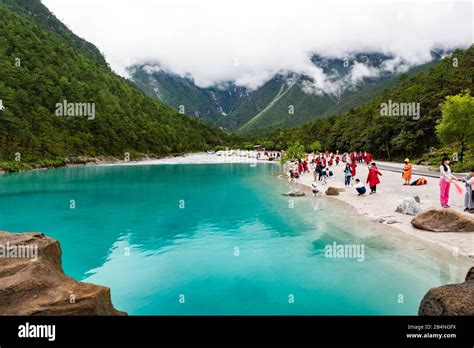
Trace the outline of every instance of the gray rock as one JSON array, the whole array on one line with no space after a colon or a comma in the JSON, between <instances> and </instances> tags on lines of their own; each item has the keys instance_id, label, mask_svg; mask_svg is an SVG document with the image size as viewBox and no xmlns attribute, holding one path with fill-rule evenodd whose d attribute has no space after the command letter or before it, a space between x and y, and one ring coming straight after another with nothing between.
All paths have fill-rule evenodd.
<instances>
[{"instance_id":1,"label":"gray rock","mask_svg":"<svg viewBox=\"0 0 474 348\"><path fill-rule=\"evenodd\" d=\"M408 198L404 198L397 202L397 205L396 212L408 215L413 215L413 216L417 214L421 211L421 208L418 202L419 202L419 196L417 202L416 198L410 197Z\"/></svg>"}]
</instances>

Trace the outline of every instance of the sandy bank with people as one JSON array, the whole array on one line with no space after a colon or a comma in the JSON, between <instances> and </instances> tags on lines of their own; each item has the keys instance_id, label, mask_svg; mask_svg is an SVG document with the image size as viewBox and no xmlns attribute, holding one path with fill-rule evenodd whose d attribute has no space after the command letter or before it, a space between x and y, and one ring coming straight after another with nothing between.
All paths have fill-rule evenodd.
<instances>
[{"instance_id":1,"label":"sandy bank with people","mask_svg":"<svg viewBox=\"0 0 474 348\"><path fill-rule=\"evenodd\" d=\"M449 248L454 253L474 257L474 233L434 232L425 231L414 228L411 223L413 216L395 212L399 199L418 196L420 200L420 205L422 210L429 208L440 208L439 197L439 179L431 177L425 177L427 184L420 186L404 186L401 173L380 169L382 175L380 179L381 183L377 187L377 193L369 195L370 189L366 183L367 191L365 195L359 196L353 186L347 187L337 196L323 196L328 199L338 199L348 204L361 214L372 220L389 225L404 232L430 242ZM318 186L322 192L329 186L344 188L344 163L330 167L335 176L328 179L325 186L318 182ZM458 194L452 186L450 194L450 206L458 212L462 212L464 197ZM356 169L356 177L365 184L368 173L368 165L359 163ZM310 187L314 180L313 173L302 173L300 183ZM392 164L377 162L382 166ZM413 175L412 181L421 176ZM404 164L400 164L401 169Z\"/></svg>"}]
</instances>

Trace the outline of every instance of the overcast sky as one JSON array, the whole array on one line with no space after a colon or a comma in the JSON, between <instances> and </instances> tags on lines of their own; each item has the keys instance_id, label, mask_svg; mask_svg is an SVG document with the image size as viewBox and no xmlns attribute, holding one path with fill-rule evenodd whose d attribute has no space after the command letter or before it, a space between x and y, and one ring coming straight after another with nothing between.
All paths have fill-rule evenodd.
<instances>
[{"instance_id":1,"label":"overcast sky","mask_svg":"<svg viewBox=\"0 0 474 348\"><path fill-rule=\"evenodd\" d=\"M191 73L199 86L205 86L224 80L232 80L242 85L256 87L264 82L274 73L280 70L314 73L308 59L311 52L332 56L342 56L352 51L378 51L392 53L415 65L429 60L429 50L434 47L465 47L473 42L473 8L471 1L398 1L270 0L42 0L45 5L75 33L93 43L103 52L114 70L125 77L125 66L147 62L159 62L161 66L180 74Z\"/></svg>"}]
</instances>

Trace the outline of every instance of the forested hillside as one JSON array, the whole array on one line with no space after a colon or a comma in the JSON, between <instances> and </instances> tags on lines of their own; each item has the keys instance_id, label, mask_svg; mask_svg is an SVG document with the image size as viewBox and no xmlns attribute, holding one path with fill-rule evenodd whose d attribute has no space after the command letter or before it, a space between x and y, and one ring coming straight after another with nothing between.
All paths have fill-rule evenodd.
<instances>
[{"instance_id":1,"label":"forested hillside","mask_svg":"<svg viewBox=\"0 0 474 348\"><path fill-rule=\"evenodd\" d=\"M447 96L456 95L468 89L472 92L474 88L473 82L474 70L474 45L466 50L457 50L449 57L442 60L426 71L420 72L413 77L408 78L402 75L394 86L385 90L370 102L360 107L354 108L344 114L310 122L295 128L275 131L266 136L254 136L251 141L265 144L269 148L285 149L290 143L298 141L309 150L320 148L337 149L341 151L356 150L366 150L373 153L378 157L391 159L409 156L417 156L428 152L430 147L440 145L435 133L435 127L441 116L440 104L444 101ZM381 104L390 102L402 103L420 103L420 118L402 116L381 116Z\"/></svg>"},{"instance_id":2,"label":"forested hillside","mask_svg":"<svg viewBox=\"0 0 474 348\"><path fill-rule=\"evenodd\" d=\"M97 56L97 49L69 32L46 29L48 20L53 19L43 12L35 15L33 7L45 11L39 1L27 1L31 5L29 14L19 7L10 7L2 2L15 2L2 0L0 5L0 96L4 109L0 113L0 161L12 161L19 152L23 161L38 161L83 155L88 156L107 155L123 157L125 152L155 155L162 155L207 149L211 146L221 144L225 134L195 118L182 115L153 99L126 80L112 73L106 64L102 64L103 57ZM73 103L94 103L96 117L56 116L56 104L65 101ZM38 24L33 18L39 18L44 25Z\"/></svg>"}]
</instances>

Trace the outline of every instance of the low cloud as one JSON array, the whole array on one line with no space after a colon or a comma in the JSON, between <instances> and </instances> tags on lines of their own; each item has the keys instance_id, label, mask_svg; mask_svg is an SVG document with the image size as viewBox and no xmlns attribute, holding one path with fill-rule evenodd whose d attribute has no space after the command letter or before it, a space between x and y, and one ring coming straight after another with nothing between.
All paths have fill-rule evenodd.
<instances>
[{"instance_id":1,"label":"low cloud","mask_svg":"<svg viewBox=\"0 0 474 348\"><path fill-rule=\"evenodd\" d=\"M160 67L183 76L190 73L198 86L206 87L228 81L253 89L262 85L276 73L291 71L311 77L304 87L308 92L318 93L322 90L337 94L341 88L349 88L365 78L375 77L384 72L404 72L411 66L425 63L431 59L430 50L437 48L445 50L472 45L472 5L471 1L354 1L280 0L266 1L244 0L234 1L202 0L42 0L46 5L77 34L97 45L116 72L127 77L127 66L160 61ZM357 52L380 52L392 57L378 69L362 63L352 64L350 73L342 79L336 79L311 63L310 56L315 53L325 57L345 57Z\"/></svg>"}]
</instances>

